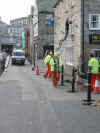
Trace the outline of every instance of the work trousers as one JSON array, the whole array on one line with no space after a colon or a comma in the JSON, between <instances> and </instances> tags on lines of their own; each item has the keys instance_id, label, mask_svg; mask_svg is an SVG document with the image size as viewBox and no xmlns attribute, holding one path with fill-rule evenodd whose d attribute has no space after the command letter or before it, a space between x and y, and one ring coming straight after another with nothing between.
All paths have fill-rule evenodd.
<instances>
[{"instance_id":1,"label":"work trousers","mask_svg":"<svg viewBox=\"0 0 100 133\"><path fill-rule=\"evenodd\" d=\"M51 78L51 69L50 64L47 64L47 69L45 73L45 76L49 78Z\"/></svg>"},{"instance_id":2,"label":"work trousers","mask_svg":"<svg viewBox=\"0 0 100 133\"><path fill-rule=\"evenodd\" d=\"M60 78L60 73L56 72L52 72L52 82L53 86L57 86L58 82Z\"/></svg>"}]
</instances>

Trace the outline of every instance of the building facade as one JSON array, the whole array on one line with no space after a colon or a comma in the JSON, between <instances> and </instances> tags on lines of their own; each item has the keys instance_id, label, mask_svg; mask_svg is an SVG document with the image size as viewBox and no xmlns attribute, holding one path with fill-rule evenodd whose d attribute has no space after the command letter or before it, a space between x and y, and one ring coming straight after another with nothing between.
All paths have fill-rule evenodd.
<instances>
[{"instance_id":1,"label":"building facade","mask_svg":"<svg viewBox=\"0 0 100 133\"><path fill-rule=\"evenodd\" d=\"M84 63L86 64L88 59L87 57L89 56L89 53L93 52L95 56L99 59L99 63L100 61L100 7L99 9L100 5L100 1L96 0L95 1L91 0L87 0L89 1L85 1L82 3L84 10L81 11L84 11L84 16L83 21L84 25L83 38L84 39L83 42L84 45L83 46L84 49L83 54Z\"/></svg>"},{"instance_id":2,"label":"building facade","mask_svg":"<svg viewBox=\"0 0 100 133\"><path fill-rule=\"evenodd\" d=\"M55 0L43 0L41 3L41 0L37 0L38 16L38 41L39 39L38 44L37 48L38 46L39 48L38 52L39 54L39 58L43 58L45 54L46 50L51 50L49 49L53 50L54 48L54 14L53 7L56 2Z\"/></svg>"},{"instance_id":3,"label":"building facade","mask_svg":"<svg viewBox=\"0 0 100 133\"><path fill-rule=\"evenodd\" d=\"M81 44L81 12L81 1L79 0L77 0L77 2L70 0L61 0L54 6L55 16L54 36L54 43L55 51L57 51L60 55L61 59L62 58L64 66L67 67L73 66L77 67L78 66L80 62L80 58L81 50L80 48Z\"/></svg>"},{"instance_id":4,"label":"building facade","mask_svg":"<svg viewBox=\"0 0 100 133\"><path fill-rule=\"evenodd\" d=\"M4 23L1 19L0 21L0 49L1 51L4 50L9 53L10 53L13 47L14 42L15 43L10 37L8 33L8 24Z\"/></svg>"},{"instance_id":5,"label":"building facade","mask_svg":"<svg viewBox=\"0 0 100 133\"><path fill-rule=\"evenodd\" d=\"M23 17L15 19L10 21L10 24L8 28L8 32L11 37L16 40L16 47L21 48L22 48L22 46L25 50L26 56L30 58L31 54L32 56L32 52L31 48L32 49L33 33L33 18L34 8L32 5L31 8L30 13L27 17ZM25 40L25 44L24 45L28 45L23 47L23 38L24 37L22 37L24 33L25 37L27 40Z\"/></svg>"},{"instance_id":6,"label":"building facade","mask_svg":"<svg viewBox=\"0 0 100 133\"><path fill-rule=\"evenodd\" d=\"M38 12L45 11L52 12L53 11L53 7L55 3L59 1L60 0L42 0L42 3L41 0L37 0Z\"/></svg>"},{"instance_id":7,"label":"building facade","mask_svg":"<svg viewBox=\"0 0 100 133\"><path fill-rule=\"evenodd\" d=\"M51 50L49 49L53 50L54 40L54 16L53 12L48 12L44 11L42 12L43 11L39 12L38 17L39 24L38 25L38 36L40 41L39 42L39 50L40 52L39 53L40 57L44 57L46 50Z\"/></svg>"},{"instance_id":8,"label":"building facade","mask_svg":"<svg viewBox=\"0 0 100 133\"><path fill-rule=\"evenodd\" d=\"M8 25L2 21L0 19L0 35L3 35L8 34Z\"/></svg>"},{"instance_id":9,"label":"building facade","mask_svg":"<svg viewBox=\"0 0 100 133\"><path fill-rule=\"evenodd\" d=\"M10 24L8 28L8 32L10 36L16 39L16 44L20 44L21 46L22 42L22 32L23 32L27 29L29 29L29 26L30 22L28 17L23 17L21 18L15 19L10 21Z\"/></svg>"},{"instance_id":10,"label":"building facade","mask_svg":"<svg viewBox=\"0 0 100 133\"><path fill-rule=\"evenodd\" d=\"M83 72L86 72L87 70L87 65L88 59L90 52L94 52L96 56L99 56L100 50L99 51L100 47L99 45L100 41L99 37L100 30L99 26L100 22L100 16L99 18L100 12L100 8L99 10L100 2L97 0L95 1L91 0L85 1L87 0L76 0L78 1L72 0L61 0L55 4L54 9L55 14L54 37L54 41L55 51L59 52L60 55L63 61L65 68L72 66L73 67L80 67Z\"/></svg>"}]
</instances>

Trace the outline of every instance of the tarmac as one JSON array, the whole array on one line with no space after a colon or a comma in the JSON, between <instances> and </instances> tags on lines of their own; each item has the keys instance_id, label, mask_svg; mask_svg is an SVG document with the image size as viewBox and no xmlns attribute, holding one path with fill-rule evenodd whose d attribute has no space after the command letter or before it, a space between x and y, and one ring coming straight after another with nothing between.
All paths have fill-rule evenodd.
<instances>
[{"instance_id":1,"label":"tarmac","mask_svg":"<svg viewBox=\"0 0 100 133\"><path fill-rule=\"evenodd\" d=\"M43 62L43 60L38 60L36 63L36 67L38 64L40 74L38 75L35 74L35 70L33 71L32 72L32 67L29 62L26 61L26 65L24 66L20 66L16 65L12 66L10 62L6 70L6 71L0 78L0 108L1 106L0 115L1 122L0 125L0 131L3 133L58 133L100 133L100 125L99 127L100 119L100 106L97 107L95 101L91 106L87 106L83 105L83 100L87 98L87 91L83 91L80 89L73 93L69 93L68 91L71 90L71 84L69 83L64 83L64 86L61 86L59 81L59 86L56 87L58 88L54 88L50 79L45 79L43 76L46 69L46 67ZM92 92L92 99L99 100L99 94L93 94Z\"/></svg>"}]
</instances>

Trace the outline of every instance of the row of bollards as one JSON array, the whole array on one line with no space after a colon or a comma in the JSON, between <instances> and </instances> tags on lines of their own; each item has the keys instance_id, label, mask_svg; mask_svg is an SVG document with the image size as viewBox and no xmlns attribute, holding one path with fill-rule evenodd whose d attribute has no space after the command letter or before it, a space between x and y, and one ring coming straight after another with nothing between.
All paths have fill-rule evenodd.
<instances>
[{"instance_id":1,"label":"row of bollards","mask_svg":"<svg viewBox=\"0 0 100 133\"><path fill-rule=\"evenodd\" d=\"M75 74L76 70L73 66L72 73L72 90L69 91L71 92L75 92ZM64 66L62 64L61 75L61 86L64 86Z\"/></svg>"},{"instance_id":2,"label":"row of bollards","mask_svg":"<svg viewBox=\"0 0 100 133\"><path fill-rule=\"evenodd\" d=\"M83 100L83 104L86 105L90 105L92 102L93 101L95 100L92 100L91 95L91 73L88 73L88 86L87 95L87 99ZM75 67L73 67L72 72L72 89L69 91L67 92L75 93L76 92L75 87L76 74L77 70L76 71ZM62 66L61 77L61 86L64 86L64 66Z\"/></svg>"}]
</instances>

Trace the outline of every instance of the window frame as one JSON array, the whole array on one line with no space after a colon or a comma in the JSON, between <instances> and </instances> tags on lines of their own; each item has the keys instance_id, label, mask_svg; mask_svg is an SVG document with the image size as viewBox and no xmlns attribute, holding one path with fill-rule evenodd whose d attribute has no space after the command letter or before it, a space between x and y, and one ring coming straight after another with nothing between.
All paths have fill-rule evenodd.
<instances>
[{"instance_id":1,"label":"window frame","mask_svg":"<svg viewBox=\"0 0 100 133\"><path fill-rule=\"evenodd\" d=\"M68 7L69 3L68 5L69 0L65 0L65 9L68 9Z\"/></svg>"},{"instance_id":2,"label":"window frame","mask_svg":"<svg viewBox=\"0 0 100 133\"><path fill-rule=\"evenodd\" d=\"M89 14L89 30L100 30L100 14ZM91 18L93 17L91 16L98 16L98 23L97 27L93 27L91 26L92 22L93 22ZM95 20L95 22L96 22L96 21Z\"/></svg>"},{"instance_id":3,"label":"window frame","mask_svg":"<svg viewBox=\"0 0 100 133\"><path fill-rule=\"evenodd\" d=\"M71 7L74 7L75 5L75 0L71 0Z\"/></svg>"}]
</instances>

